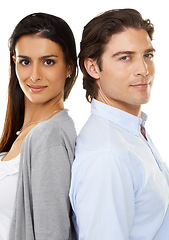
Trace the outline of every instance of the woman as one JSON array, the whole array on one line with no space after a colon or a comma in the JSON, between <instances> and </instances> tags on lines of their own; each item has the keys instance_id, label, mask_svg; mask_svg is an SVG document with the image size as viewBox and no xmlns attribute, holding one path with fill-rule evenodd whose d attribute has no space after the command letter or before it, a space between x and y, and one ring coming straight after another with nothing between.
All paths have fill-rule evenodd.
<instances>
[{"instance_id":1,"label":"woman","mask_svg":"<svg viewBox=\"0 0 169 240\"><path fill-rule=\"evenodd\" d=\"M71 166L74 156L74 149L76 134L73 123L66 110L64 110L64 102L67 98L74 83L76 78L77 66L76 48L73 34L67 23L60 18L44 13L36 13L28 16L21 20L15 29L9 41L10 51L10 68L11 72L10 77L6 118L0 144L0 189L1 193L0 206L0 239L7 240L26 240L71 239L70 221L69 217L70 213L70 207L68 197L70 181L70 172Z\"/></svg>"}]
</instances>

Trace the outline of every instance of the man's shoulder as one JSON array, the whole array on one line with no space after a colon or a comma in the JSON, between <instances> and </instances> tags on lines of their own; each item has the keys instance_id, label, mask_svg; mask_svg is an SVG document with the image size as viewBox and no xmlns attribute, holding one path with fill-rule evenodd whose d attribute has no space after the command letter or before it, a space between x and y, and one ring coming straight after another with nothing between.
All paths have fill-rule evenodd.
<instances>
[{"instance_id":1,"label":"man's shoulder","mask_svg":"<svg viewBox=\"0 0 169 240\"><path fill-rule=\"evenodd\" d=\"M109 124L106 119L100 118L93 116L91 116L78 136L76 140L75 155L76 157L75 162L83 162L83 160L87 164L95 159L105 162L105 159L111 163L111 161L115 161L119 162L128 164L134 161L134 162L138 160L135 154L135 146L132 145L135 140L135 136L115 124L111 123Z\"/></svg>"},{"instance_id":2,"label":"man's shoulder","mask_svg":"<svg viewBox=\"0 0 169 240\"><path fill-rule=\"evenodd\" d=\"M86 149L90 149L94 150L95 149L96 151L101 150L114 151L114 150L118 152L119 149L124 148L125 150L125 137L121 128L114 124L114 123L110 122L106 119L93 115L91 115L91 116L86 123L79 134L76 141L76 148L81 150Z\"/></svg>"}]
</instances>

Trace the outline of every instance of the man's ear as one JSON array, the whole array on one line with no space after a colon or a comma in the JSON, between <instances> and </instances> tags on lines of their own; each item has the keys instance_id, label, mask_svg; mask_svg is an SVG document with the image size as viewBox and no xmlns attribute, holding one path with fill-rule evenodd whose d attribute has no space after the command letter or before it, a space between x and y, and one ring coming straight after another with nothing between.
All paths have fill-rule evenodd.
<instances>
[{"instance_id":1,"label":"man's ear","mask_svg":"<svg viewBox=\"0 0 169 240\"><path fill-rule=\"evenodd\" d=\"M100 74L100 70L98 64L95 62L97 61L90 58L87 58L86 60L85 58L84 65L86 69L86 70L90 76L96 79L99 79L100 77L99 72Z\"/></svg>"}]
</instances>

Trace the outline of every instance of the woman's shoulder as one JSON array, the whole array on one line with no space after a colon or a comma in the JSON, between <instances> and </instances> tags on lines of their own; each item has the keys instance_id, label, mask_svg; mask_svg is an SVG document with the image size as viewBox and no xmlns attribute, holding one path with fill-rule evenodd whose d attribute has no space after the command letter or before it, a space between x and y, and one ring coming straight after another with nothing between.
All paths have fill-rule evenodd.
<instances>
[{"instance_id":1,"label":"woman's shoulder","mask_svg":"<svg viewBox=\"0 0 169 240\"><path fill-rule=\"evenodd\" d=\"M62 111L55 115L51 118L48 120L40 122L37 126L32 129L25 139L26 142L30 142L34 145L40 146L44 146L46 147L50 145L58 145L63 144L65 140L63 139L67 138L71 140L69 141L75 141L76 135L76 133L73 121L70 117L67 112L67 110L62 110Z\"/></svg>"},{"instance_id":2,"label":"woman's shoulder","mask_svg":"<svg viewBox=\"0 0 169 240\"><path fill-rule=\"evenodd\" d=\"M41 122L38 126L37 124L37 128L35 129L36 133L41 133L46 136L47 135L49 134L50 136L50 138L53 134L56 139L56 133L57 135L57 137L62 137L66 135L70 137L76 135L76 133L73 120L71 118L68 114L68 111L66 110L62 110L62 111L55 115L53 117L46 121Z\"/></svg>"}]
</instances>

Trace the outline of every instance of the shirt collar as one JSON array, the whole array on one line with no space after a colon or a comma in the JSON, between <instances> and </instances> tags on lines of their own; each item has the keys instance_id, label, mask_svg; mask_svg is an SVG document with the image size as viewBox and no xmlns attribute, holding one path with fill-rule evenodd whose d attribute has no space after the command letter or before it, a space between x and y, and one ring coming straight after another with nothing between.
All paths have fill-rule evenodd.
<instances>
[{"instance_id":1,"label":"shirt collar","mask_svg":"<svg viewBox=\"0 0 169 240\"><path fill-rule=\"evenodd\" d=\"M141 118L138 117L133 115L114 107L108 105L96 100L97 99L93 99L91 105L91 113L98 116L105 118L110 121L123 128L130 132L134 133L135 135L139 135L141 126L145 128L145 123L147 119L147 115L146 114L142 112L141 114Z\"/></svg>"}]
</instances>

